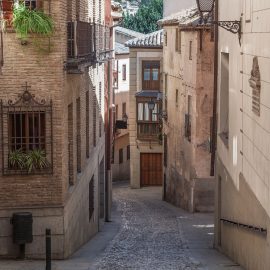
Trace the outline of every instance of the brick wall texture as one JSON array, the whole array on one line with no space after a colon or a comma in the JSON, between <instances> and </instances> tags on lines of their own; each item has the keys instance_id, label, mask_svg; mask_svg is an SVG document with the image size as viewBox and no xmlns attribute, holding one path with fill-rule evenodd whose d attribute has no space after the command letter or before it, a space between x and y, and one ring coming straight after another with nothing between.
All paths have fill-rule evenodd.
<instances>
[{"instance_id":1,"label":"brick wall texture","mask_svg":"<svg viewBox=\"0 0 270 270\"><path fill-rule=\"evenodd\" d=\"M104 82L101 88L101 100L96 99L99 89L99 83L104 81L104 63L89 67L85 66L81 68L81 74L69 74L64 68L67 57L67 21L81 20L87 22L93 21L93 3L100 16L100 21L104 22L104 1L84 0L59 0L52 1L50 7L44 0L44 9L46 13L50 13L55 23L55 32L53 37L36 39L30 38L28 44L23 46L14 32L10 31L5 34L3 40L4 62L0 76L0 100L6 103L10 100L16 100L23 91L22 86L27 82L30 87L30 92L39 100L44 99L48 102L52 99L53 115L53 175L34 175L0 176L0 227L5 226L4 235L0 239L0 255L9 256L16 255L16 248L12 249L11 238L11 226L6 222L14 211L18 211L36 209L34 213L34 226L44 218L44 224L51 224L52 232L61 235L60 244L56 246L53 252L58 259L69 255L86 241L98 230L97 226L98 192L99 187L98 180L98 166L105 154L104 147L105 139L103 127L100 138L96 133L96 145L93 144L93 126L98 126L99 117L96 117L96 123L93 122L93 111L100 112L102 124L104 123ZM88 184L93 175L95 182L95 213L91 221L87 219L88 214L84 212L89 203ZM27 250L29 257L43 257L44 251L42 244L44 232L34 232L34 244L41 247ZM51 207L55 209L65 209L65 211L56 210L55 215L45 210ZM72 182L69 178L70 163L73 167ZM69 162L69 145L72 141L71 158L73 162ZM77 173L78 154L81 165L81 172ZM87 129L86 119L89 119L89 134L86 136ZM78 226L85 228L84 235L80 233ZM63 221L57 224L53 221L58 217ZM73 123L68 126L68 119L73 119ZM79 121L77 118L78 112L76 108L80 110ZM87 90L90 98L85 98ZM0 157L0 164L2 164L2 151ZM96 109L92 106L95 99ZM80 104L76 106L76 101L80 100ZM55 229L60 226L60 232ZM90 105L86 107L86 100ZM76 147L79 140L80 146ZM47 50L50 43L50 51ZM86 113L90 114L86 118Z\"/></svg>"}]
</instances>

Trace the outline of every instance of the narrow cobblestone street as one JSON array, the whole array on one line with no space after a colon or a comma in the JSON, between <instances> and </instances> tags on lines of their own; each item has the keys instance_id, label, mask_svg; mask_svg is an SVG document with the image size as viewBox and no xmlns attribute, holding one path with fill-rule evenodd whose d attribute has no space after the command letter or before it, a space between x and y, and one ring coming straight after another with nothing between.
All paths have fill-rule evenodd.
<instances>
[{"instance_id":1,"label":"narrow cobblestone street","mask_svg":"<svg viewBox=\"0 0 270 270\"><path fill-rule=\"evenodd\" d=\"M53 269L58 270L92 270L96 269L105 270L141 270L163 269L170 270L178 269L183 270L209 269L213 270L224 269L236 270L234 269L242 269L212 248L213 234L213 219L212 215L206 214L190 214L161 201L161 188L155 187L139 189L141 190L130 189L127 184L118 184L114 186L113 222L105 224L105 225L99 234L75 254L71 259L64 261L58 261L53 263ZM45 269L44 262L28 262L0 261L0 270L38 270Z\"/></svg>"}]
</instances>

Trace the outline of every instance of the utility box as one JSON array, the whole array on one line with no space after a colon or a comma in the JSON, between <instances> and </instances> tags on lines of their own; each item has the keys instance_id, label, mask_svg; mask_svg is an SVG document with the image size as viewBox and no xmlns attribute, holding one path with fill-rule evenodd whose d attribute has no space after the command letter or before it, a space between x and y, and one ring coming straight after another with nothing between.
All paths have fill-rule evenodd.
<instances>
[{"instance_id":1,"label":"utility box","mask_svg":"<svg viewBox=\"0 0 270 270\"><path fill-rule=\"evenodd\" d=\"M32 213L27 212L24 212L20 213L14 213L11 222L13 225L13 242L16 244L23 245L27 243L32 243L33 239L32 225L33 223Z\"/></svg>"}]
</instances>

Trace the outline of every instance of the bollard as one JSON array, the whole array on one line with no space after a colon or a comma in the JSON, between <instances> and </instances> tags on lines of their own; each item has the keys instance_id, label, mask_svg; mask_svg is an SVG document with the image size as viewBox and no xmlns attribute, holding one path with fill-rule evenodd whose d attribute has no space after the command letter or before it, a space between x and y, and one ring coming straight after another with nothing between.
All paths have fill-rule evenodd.
<instances>
[{"instance_id":1,"label":"bollard","mask_svg":"<svg viewBox=\"0 0 270 270\"><path fill-rule=\"evenodd\" d=\"M46 229L46 270L51 270L51 231L50 229Z\"/></svg>"}]
</instances>

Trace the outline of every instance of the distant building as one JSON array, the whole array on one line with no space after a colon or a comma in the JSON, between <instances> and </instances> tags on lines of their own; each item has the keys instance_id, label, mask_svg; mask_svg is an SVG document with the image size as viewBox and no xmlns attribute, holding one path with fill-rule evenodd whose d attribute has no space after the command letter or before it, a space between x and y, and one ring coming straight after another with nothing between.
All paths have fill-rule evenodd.
<instances>
[{"instance_id":1,"label":"distant building","mask_svg":"<svg viewBox=\"0 0 270 270\"><path fill-rule=\"evenodd\" d=\"M129 95L130 83L129 73L130 69L129 56L129 48L125 46L125 42L131 39L144 36L145 35L122 27L115 27L114 35L115 39L115 56L113 78L113 84L115 96L114 103L115 117L115 121L124 119L129 116ZM130 180L130 151L129 136L128 129L116 129L115 132L114 149L112 169L113 177L113 181Z\"/></svg>"},{"instance_id":2,"label":"distant building","mask_svg":"<svg viewBox=\"0 0 270 270\"><path fill-rule=\"evenodd\" d=\"M162 82L161 78L162 70L162 58L163 30L159 31L131 40L126 43L130 51L129 86L130 84L129 99L129 108L128 123L130 143L130 148L131 188L137 188L152 185L162 185L162 122L161 118L162 108Z\"/></svg>"},{"instance_id":3,"label":"distant building","mask_svg":"<svg viewBox=\"0 0 270 270\"><path fill-rule=\"evenodd\" d=\"M200 25L200 18L196 8L191 8L171 15L159 21L164 30L163 55L163 73L164 97L163 101L164 119L163 123L164 133L164 196L165 200L192 212L197 211L214 211L214 178L210 177L211 159L210 147L211 133L211 122L213 110L213 92L214 78L213 74L214 66L214 43L211 39L210 27Z\"/></svg>"}]
</instances>

